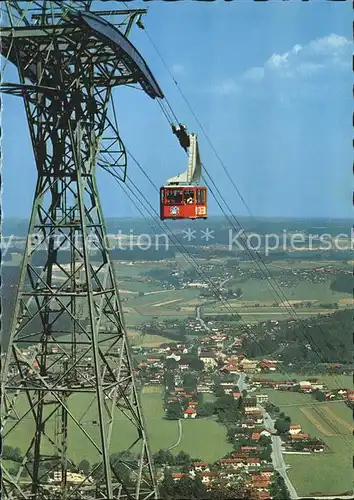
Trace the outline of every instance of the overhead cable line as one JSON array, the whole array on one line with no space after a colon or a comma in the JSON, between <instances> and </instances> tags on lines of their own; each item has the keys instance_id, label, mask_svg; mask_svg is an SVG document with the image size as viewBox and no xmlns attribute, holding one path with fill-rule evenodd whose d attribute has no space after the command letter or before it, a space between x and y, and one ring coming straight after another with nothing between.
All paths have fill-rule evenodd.
<instances>
[{"instance_id":1,"label":"overhead cable line","mask_svg":"<svg viewBox=\"0 0 354 500\"><path fill-rule=\"evenodd\" d=\"M254 256L246 243L244 247L263 275L265 277L278 298L283 304L287 312L291 311L291 313L299 322L303 330L303 332L307 330L307 327L297 313L295 309L291 304L264 261L261 255L256 251ZM248 210L252 218L254 218L250 211L248 206L242 196L225 166L213 145L210 139L185 96L157 47L145 27L145 31L149 39L161 60L177 87L180 93L204 134L231 182ZM211 177L204 164L203 167L210 179L223 202L229 210L231 216L236 222L240 229L244 232L244 229L233 213ZM215 195L209 186L207 185L221 210L233 228L236 229L225 212ZM260 263L264 266L268 274L265 273L260 266ZM274 282L279 291L276 290L272 283L272 280ZM303 333L306 339L309 340L307 333ZM168 106L172 109L172 108L165 97ZM322 354L319 354L319 359L323 358ZM179 122L174 112L173 114L176 118L177 122ZM284 297L282 298L279 296L279 292ZM260 262L261 263L257 262L257 257Z\"/></svg>"}]
</instances>

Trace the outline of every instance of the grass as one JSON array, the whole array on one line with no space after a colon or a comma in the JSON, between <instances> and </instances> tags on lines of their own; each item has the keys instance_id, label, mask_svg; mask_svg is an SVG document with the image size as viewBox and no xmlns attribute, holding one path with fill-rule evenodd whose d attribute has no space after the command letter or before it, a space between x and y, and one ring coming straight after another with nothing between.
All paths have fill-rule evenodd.
<instances>
[{"instance_id":1,"label":"grass","mask_svg":"<svg viewBox=\"0 0 354 500\"><path fill-rule=\"evenodd\" d=\"M180 445L171 451L175 454L183 450L195 457L210 461L215 461L231 450L231 446L226 442L226 434L225 429L212 419L195 421L182 421L183 435ZM163 419L164 413L162 395L162 387L153 390L149 389L142 394L141 398L150 446L153 452L170 447L177 442L179 433L177 422ZM76 395L70 400L69 408L74 418L81 420L85 431L99 447L100 435L98 425L92 422L97 419L97 409L94 403L95 399L89 394ZM77 463L84 458L92 463L98 460L98 452L84 435L82 430L69 417L69 454ZM116 411L113 428L110 453L126 449L132 444L137 435L133 426ZM28 417L10 435L5 437L4 444L20 448L24 453L34 432L33 419ZM46 433L55 441L55 419L51 418L46 425ZM22 415L27 409L24 398L18 400L16 410ZM42 448L43 453L51 453L53 449L47 440L44 440ZM45 411L49 415L48 406Z\"/></svg>"},{"instance_id":2,"label":"grass","mask_svg":"<svg viewBox=\"0 0 354 500\"><path fill-rule=\"evenodd\" d=\"M307 281L300 281L293 287L286 287L279 285L286 296L289 300L315 300L319 302L335 302L342 298L347 298L348 294L341 293L330 290L330 286L331 280L324 283L314 283ZM241 287L243 294L243 300L248 301L263 301L276 300L276 297L274 297L267 280L262 280L258 279L252 280L250 279L243 283L235 283L234 288Z\"/></svg>"},{"instance_id":3,"label":"grass","mask_svg":"<svg viewBox=\"0 0 354 500\"><path fill-rule=\"evenodd\" d=\"M328 437L326 441L334 453L319 456L319 455L314 456L286 455L286 461L291 467L288 472L289 478L293 483L298 494L304 496L311 496L318 492L325 493L329 495L336 495L353 490L352 473L352 462L351 457L353 450L344 452L342 445L337 439Z\"/></svg>"},{"instance_id":4,"label":"grass","mask_svg":"<svg viewBox=\"0 0 354 500\"><path fill-rule=\"evenodd\" d=\"M273 390L262 390L261 393L268 393L270 401L280 407L283 412L291 418L292 424L300 424L303 432L309 433L313 437L318 437L326 443L330 451L319 455L302 456L298 455L285 455L285 460L291 467L289 471L289 477L300 495L312 495L317 492L327 493L332 495L351 490L352 486L352 461L353 449L351 433L348 427L352 425L352 414L343 402L317 404L311 396L303 394L282 392ZM301 408L308 412L312 419L315 418L321 427L322 431L312 423L301 410ZM342 435L326 435L335 432L342 433ZM329 409L332 413L330 415L326 414ZM343 422L336 420L334 416L342 420Z\"/></svg>"},{"instance_id":5,"label":"grass","mask_svg":"<svg viewBox=\"0 0 354 500\"><path fill-rule=\"evenodd\" d=\"M141 334L134 337L131 342L131 345L137 345L143 347L156 347L164 343L170 343L174 341L166 337L154 335L148 335L150 334L141 335Z\"/></svg>"},{"instance_id":6,"label":"grass","mask_svg":"<svg viewBox=\"0 0 354 500\"><path fill-rule=\"evenodd\" d=\"M182 450L189 454L194 458L198 458L209 462L213 462L220 458L232 450L232 446L226 442L226 429L211 419L204 419L199 421L185 420L182 421L182 429L183 435L180 445L171 451L175 454Z\"/></svg>"}]
</instances>

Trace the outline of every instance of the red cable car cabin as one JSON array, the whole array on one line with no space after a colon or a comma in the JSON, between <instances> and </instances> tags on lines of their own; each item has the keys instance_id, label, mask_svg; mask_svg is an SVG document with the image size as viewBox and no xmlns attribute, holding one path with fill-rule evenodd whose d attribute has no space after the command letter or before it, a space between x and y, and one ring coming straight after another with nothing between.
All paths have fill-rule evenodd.
<instances>
[{"instance_id":1,"label":"red cable car cabin","mask_svg":"<svg viewBox=\"0 0 354 500\"><path fill-rule=\"evenodd\" d=\"M160 219L207 219L207 188L196 186L182 186L178 185L174 186L166 186L160 188Z\"/></svg>"}]
</instances>

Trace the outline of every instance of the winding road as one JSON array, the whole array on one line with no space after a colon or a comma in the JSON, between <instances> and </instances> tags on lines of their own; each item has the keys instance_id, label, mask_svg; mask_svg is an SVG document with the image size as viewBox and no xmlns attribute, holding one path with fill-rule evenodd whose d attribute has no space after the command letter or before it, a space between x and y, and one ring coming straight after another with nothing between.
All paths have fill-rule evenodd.
<instances>
[{"instance_id":1,"label":"winding road","mask_svg":"<svg viewBox=\"0 0 354 500\"><path fill-rule=\"evenodd\" d=\"M171 450L179 445L181 441L182 437L182 420L180 419L176 422L178 422L179 431L179 435L178 439L175 444L164 450L167 451Z\"/></svg>"}]
</instances>

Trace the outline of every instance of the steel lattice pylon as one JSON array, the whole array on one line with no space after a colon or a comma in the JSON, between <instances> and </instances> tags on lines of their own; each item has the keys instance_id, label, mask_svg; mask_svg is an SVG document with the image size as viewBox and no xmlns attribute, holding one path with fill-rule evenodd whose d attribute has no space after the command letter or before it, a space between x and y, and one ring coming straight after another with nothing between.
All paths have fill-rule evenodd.
<instances>
[{"instance_id":1,"label":"steel lattice pylon","mask_svg":"<svg viewBox=\"0 0 354 500\"><path fill-rule=\"evenodd\" d=\"M44 2L32 2L34 11L29 22L30 9L21 12L20 2L7 2L10 25L2 30L2 54L17 67L20 83L3 85L3 92L23 96L38 175L29 228L6 359L2 372L2 435L4 445L19 446L17 436L21 436L21 466L15 473L2 463L2 485L4 498L47 499L139 499L156 498L158 494L135 380L133 363L127 339L115 275L107 248L106 232L95 177L96 164L108 154L112 166L125 169L125 149L107 115L112 85L141 82L144 87L144 77L126 51L112 41L115 28L97 14L70 11L71 2ZM143 11L120 11L119 32L127 36L133 22ZM104 132L115 133L114 154L104 145ZM90 10L92 2L75 2L75 9ZM80 460L89 458L91 467L78 468ZM145 89L153 97L162 97L152 93L149 79ZM22 21L15 23L20 12Z\"/></svg>"}]
</instances>

